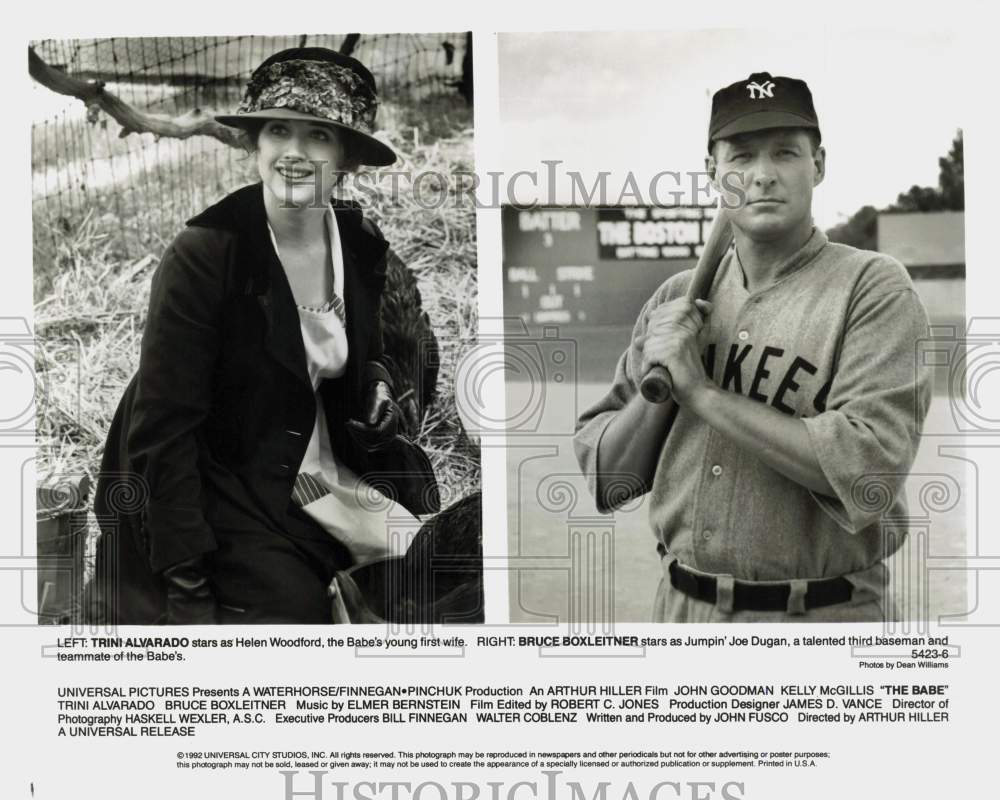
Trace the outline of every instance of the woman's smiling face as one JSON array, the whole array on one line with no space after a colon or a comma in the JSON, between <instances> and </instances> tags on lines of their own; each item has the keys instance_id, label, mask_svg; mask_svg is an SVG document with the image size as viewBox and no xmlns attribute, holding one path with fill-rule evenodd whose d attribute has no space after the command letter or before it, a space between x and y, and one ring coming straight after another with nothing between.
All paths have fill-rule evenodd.
<instances>
[{"instance_id":1,"label":"woman's smiling face","mask_svg":"<svg viewBox=\"0 0 1000 800\"><path fill-rule=\"evenodd\" d=\"M346 165L343 143L335 127L306 120L268 120L257 137L256 152L258 170L266 192L270 193L281 208L325 207Z\"/></svg>"}]
</instances>

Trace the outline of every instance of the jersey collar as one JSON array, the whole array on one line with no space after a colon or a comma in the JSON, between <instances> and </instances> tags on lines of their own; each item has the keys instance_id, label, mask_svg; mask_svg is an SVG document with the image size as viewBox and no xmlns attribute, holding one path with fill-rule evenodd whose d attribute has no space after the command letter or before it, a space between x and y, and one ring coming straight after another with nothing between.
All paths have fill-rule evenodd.
<instances>
[{"instance_id":1,"label":"jersey collar","mask_svg":"<svg viewBox=\"0 0 1000 800\"><path fill-rule=\"evenodd\" d=\"M811 235L801 248L780 264L774 273L773 280L765 289L778 283L801 269L810 263L828 243L828 238L824 232L818 228L813 227ZM738 251L734 244L733 251L733 260L741 283L745 286L745 278Z\"/></svg>"}]
</instances>

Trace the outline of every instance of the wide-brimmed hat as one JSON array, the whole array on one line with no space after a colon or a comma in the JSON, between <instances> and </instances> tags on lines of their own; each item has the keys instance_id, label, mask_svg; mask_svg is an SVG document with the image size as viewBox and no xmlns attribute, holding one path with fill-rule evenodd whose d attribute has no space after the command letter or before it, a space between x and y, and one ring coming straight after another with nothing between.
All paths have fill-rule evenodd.
<instances>
[{"instance_id":1,"label":"wide-brimmed hat","mask_svg":"<svg viewBox=\"0 0 1000 800\"><path fill-rule=\"evenodd\" d=\"M739 134L777 128L796 127L815 129L819 134L819 125L810 90L804 81L783 76L773 77L769 72L753 73L746 79L732 84L716 92L713 97L709 128L708 147L710 152L714 140L727 138Z\"/></svg>"},{"instance_id":2,"label":"wide-brimmed hat","mask_svg":"<svg viewBox=\"0 0 1000 800\"><path fill-rule=\"evenodd\" d=\"M235 114L214 117L221 124L246 129L271 119L283 119L319 122L334 126L344 132L351 154L364 164L375 166L388 166L396 160L395 151L372 135L378 103L374 77L358 60L326 48L313 47L287 49L268 57L252 74L242 102Z\"/></svg>"}]
</instances>

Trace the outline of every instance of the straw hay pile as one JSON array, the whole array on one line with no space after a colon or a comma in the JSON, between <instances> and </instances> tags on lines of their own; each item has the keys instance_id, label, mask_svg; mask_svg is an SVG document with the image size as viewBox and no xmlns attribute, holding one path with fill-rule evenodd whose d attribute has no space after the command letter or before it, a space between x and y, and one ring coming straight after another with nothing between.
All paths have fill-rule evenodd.
<instances>
[{"instance_id":1,"label":"straw hay pile","mask_svg":"<svg viewBox=\"0 0 1000 800\"><path fill-rule=\"evenodd\" d=\"M121 394L137 366L140 340L148 302L150 279L161 253L151 253L128 263L117 257L110 238L118 218L98 210L67 234L60 234L51 263L35 265L36 276L45 276L46 294L36 305L35 331L39 341L36 357L39 402L37 424L39 484L72 475L96 475L103 450L104 439ZM457 361L474 345L477 327L475 211L468 197L459 197L442 179L428 178L421 180L421 204L414 197L410 179L396 177L398 191L392 192L392 179L385 175L378 183L368 180L368 197L359 198L401 257L416 274L423 301L441 345L441 367L436 401L426 414L419 440L434 464L445 504L479 489L479 453L463 433L455 410L453 377ZM472 171L472 133L470 128L428 145L393 142L403 162L395 171L429 172L448 177L453 170ZM435 195L433 186L438 186L446 195ZM231 189L242 184L237 176Z\"/></svg>"},{"instance_id":2,"label":"straw hay pile","mask_svg":"<svg viewBox=\"0 0 1000 800\"><path fill-rule=\"evenodd\" d=\"M385 175L375 187L374 206L365 210L378 224L396 252L414 273L442 353L435 401L425 415L418 441L432 460L442 493L444 507L479 489L479 449L465 436L455 408L455 368L475 345L478 328L475 211L472 199L452 177L452 171L472 172L472 129L428 146L411 148L395 145L401 161L394 169L414 176L423 175L415 192L407 178L397 176L395 191L392 179Z\"/></svg>"}]
</instances>

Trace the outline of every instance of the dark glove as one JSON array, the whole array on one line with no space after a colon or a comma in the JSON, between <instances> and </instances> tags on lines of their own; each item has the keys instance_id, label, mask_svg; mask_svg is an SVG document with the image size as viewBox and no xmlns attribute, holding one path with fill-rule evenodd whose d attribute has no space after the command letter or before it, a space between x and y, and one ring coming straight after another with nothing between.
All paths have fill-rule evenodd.
<instances>
[{"instance_id":1,"label":"dark glove","mask_svg":"<svg viewBox=\"0 0 1000 800\"><path fill-rule=\"evenodd\" d=\"M392 396L389 385L383 381L372 381L367 388L363 421L352 419L346 422L347 429L357 445L367 452L375 452L385 447L392 442L398 431L400 415L400 411Z\"/></svg>"},{"instance_id":2,"label":"dark glove","mask_svg":"<svg viewBox=\"0 0 1000 800\"><path fill-rule=\"evenodd\" d=\"M204 556L198 556L167 568L162 574L166 590L167 612L167 624L217 624L217 606L215 597L210 585L208 561Z\"/></svg>"}]
</instances>

